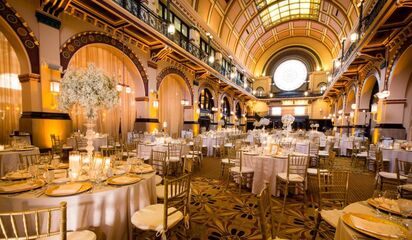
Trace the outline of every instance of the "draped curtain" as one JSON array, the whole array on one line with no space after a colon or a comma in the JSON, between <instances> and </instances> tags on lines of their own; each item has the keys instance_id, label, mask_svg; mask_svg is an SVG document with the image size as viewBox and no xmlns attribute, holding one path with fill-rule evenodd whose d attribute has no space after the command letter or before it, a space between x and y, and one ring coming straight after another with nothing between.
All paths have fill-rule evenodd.
<instances>
[{"instance_id":1,"label":"draped curtain","mask_svg":"<svg viewBox=\"0 0 412 240\"><path fill-rule=\"evenodd\" d=\"M108 110L103 109L98 111L98 115L96 123L96 131L102 133L106 133L112 136L119 137L121 131L123 138L126 138L126 133L133 130L136 115L135 100L136 92L142 91L136 88L142 88L142 84L138 84L142 81L137 71L138 71L127 56L125 56L119 51L113 48L101 45L89 45L82 48L73 56L68 67L81 68L85 68L90 63L94 63L97 67L102 69L107 76L113 77L119 82L130 86L132 89L132 93L126 93L124 87L120 94L120 104L112 109ZM76 107L75 106L70 113L73 123L74 130L78 130L85 131L85 125L86 119L82 108Z\"/></svg>"},{"instance_id":2,"label":"draped curtain","mask_svg":"<svg viewBox=\"0 0 412 240\"><path fill-rule=\"evenodd\" d=\"M19 120L21 113L22 98L21 95L21 86L18 77L20 73L20 64L13 48L3 33L0 32L0 103L0 144L6 144L9 139L9 134L13 131L19 129Z\"/></svg>"},{"instance_id":3,"label":"draped curtain","mask_svg":"<svg viewBox=\"0 0 412 240\"><path fill-rule=\"evenodd\" d=\"M179 136L183 128L183 114L184 108L180 101L185 100L189 100L188 92L187 88L180 77L173 75L168 75L163 80L160 86L159 93L159 116L161 125L162 127L163 122L167 122L167 127L166 132L173 136L173 135L177 134Z\"/></svg>"}]
</instances>

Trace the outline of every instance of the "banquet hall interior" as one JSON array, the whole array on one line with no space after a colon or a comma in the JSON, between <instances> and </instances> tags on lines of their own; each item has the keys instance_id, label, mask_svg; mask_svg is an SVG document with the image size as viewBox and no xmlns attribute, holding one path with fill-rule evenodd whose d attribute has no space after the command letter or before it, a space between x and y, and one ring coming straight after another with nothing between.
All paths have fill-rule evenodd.
<instances>
[{"instance_id":1,"label":"banquet hall interior","mask_svg":"<svg viewBox=\"0 0 412 240\"><path fill-rule=\"evenodd\" d=\"M0 239L75 239L79 240L168 239L218 240L223 239L412 239L412 17L412 0L25 0L0 0Z\"/></svg>"}]
</instances>

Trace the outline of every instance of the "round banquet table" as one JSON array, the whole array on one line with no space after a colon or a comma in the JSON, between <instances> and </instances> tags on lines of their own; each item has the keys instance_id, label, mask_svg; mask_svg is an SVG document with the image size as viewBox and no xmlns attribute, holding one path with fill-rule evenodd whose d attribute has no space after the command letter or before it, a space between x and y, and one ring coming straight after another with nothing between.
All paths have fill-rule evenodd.
<instances>
[{"instance_id":1,"label":"round banquet table","mask_svg":"<svg viewBox=\"0 0 412 240\"><path fill-rule=\"evenodd\" d=\"M39 154L39 149L38 147L34 147L29 149L23 150L4 150L0 151L0 177L3 177L7 172L14 171L18 170L19 158L20 154L24 155L28 155Z\"/></svg>"},{"instance_id":2,"label":"round banquet table","mask_svg":"<svg viewBox=\"0 0 412 240\"><path fill-rule=\"evenodd\" d=\"M339 218L336 230L334 239L337 240L351 240L356 238L359 239L372 239L372 238L357 231L346 225L341 218L341 214L335 214L334 217ZM377 217L376 212L374 208L369 205L366 201L359 201L361 202L356 202L349 205L344 208L342 214L347 213L359 213L371 215ZM381 212L381 214L386 216L385 212ZM412 224L412 220L410 218L409 220L410 224Z\"/></svg>"},{"instance_id":3,"label":"round banquet table","mask_svg":"<svg viewBox=\"0 0 412 240\"><path fill-rule=\"evenodd\" d=\"M383 159L387 159L390 161L389 166L390 172L395 172L396 167L395 166L395 159L397 158L400 160L411 162L412 162L412 151L408 151L401 149L393 149L381 148L382 152Z\"/></svg>"},{"instance_id":4,"label":"round banquet table","mask_svg":"<svg viewBox=\"0 0 412 240\"><path fill-rule=\"evenodd\" d=\"M86 229L93 230L99 239L132 239L132 230L131 217L134 212L151 204L156 203L155 178L155 173L138 175L144 179L139 182L134 184L119 187L107 185L103 185L96 190L76 195L63 197L49 197L45 195L38 196L36 192L28 192L16 195L0 195L0 212L5 212L16 211L40 208L57 207L61 201L67 201L67 230L79 230ZM58 221L52 221L52 229L58 229Z\"/></svg>"},{"instance_id":5,"label":"round banquet table","mask_svg":"<svg viewBox=\"0 0 412 240\"><path fill-rule=\"evenodd\" d=\"M243 153L243 166L251 168L254 170L253 182L252 189L252 193L259 194L264 187L265 182L271 182L271 191L272 195L276 195L276 177L278 173L285 172L287 171L288 160L288 156L280 156L258 155L252 155L247 153Z\"/></svg>"}]
</instances>

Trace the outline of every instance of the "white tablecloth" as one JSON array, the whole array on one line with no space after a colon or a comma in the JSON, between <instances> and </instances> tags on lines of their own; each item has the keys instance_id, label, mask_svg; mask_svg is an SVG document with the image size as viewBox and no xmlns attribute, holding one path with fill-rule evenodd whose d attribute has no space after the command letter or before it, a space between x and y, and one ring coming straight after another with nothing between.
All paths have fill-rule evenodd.
<instances>
[{"instance_id":1,"label":"white tablecloth","mask_svg":"<svg viewBox=\"0 0 412 240\"><path fill-rule=\"evenodd\" d=\"M271 182L271 191L272 195L276 195L276 175L281 172L287 172L287 164L288 159L287 156L279 156L275 157L269 156L256 156L245 154L243 154L243 166L248 167L254 169L254 175L253 180L252 193L256 194L260 193L264 186L265 182Z\"/></svg>"},{"instance_id":2,"label":"white tablecloth","mask_svg":"<svg viewBox=\"0 0 412 240\"><path fill-rule=\"evenodd\" d=\"M412 151L408 151L399 149L395 150L396 149L386 149L382 148L382 155L384 159L389 159L390 161L389 165L390 171L391 172L395 172L395 159L397 158L400 160L411 162L412 162Z\"/></svg>"},{"instance_id":3,"label":"white tablecloth","mask_svg":"<svg viewBox=\"0 0 412 240\"><path fill-rule=\"evenodd\" d=\"M141 175L145 179L135 184L120 187L104 186L102 188L91 193L85 193L78 195L63 197L48 197L44 195L37 198L30 192L11 197L4 195L0 197L0 212L5 212L58 206L61 201L67 201L67 229L72 230L91 229L96 233L99 239L131 239L132 228L131 221L131 217L134 212L156 202L155 180L154 173ZM52 223L54 229L58 228L58 221Z\"/></svg>"},{"instance_id":4,"label":"white tablecloth","mask_svg":"<svg viewBox=\"0 0 412 240\"><path fill-rule=\"evenodd\" d=\"M306 154L308 154L309 150L309 142L296 142L295 147L295 151L299 153Z\"/></svg>"},{"instance_id":5,"label":"white tablecloth","mask_svg":"<svg viewBox=\"0 0 412 240\"><path fill-rule=\"evenodd\" d=\"M14 171L18 169L19 159L19 154L26 155L40 154L39 153L39 148L35 147L33 149L29 150L24 150L4 151L0 151L0 177L3 177L7 172Z\"/></svg>"}]
</instances>

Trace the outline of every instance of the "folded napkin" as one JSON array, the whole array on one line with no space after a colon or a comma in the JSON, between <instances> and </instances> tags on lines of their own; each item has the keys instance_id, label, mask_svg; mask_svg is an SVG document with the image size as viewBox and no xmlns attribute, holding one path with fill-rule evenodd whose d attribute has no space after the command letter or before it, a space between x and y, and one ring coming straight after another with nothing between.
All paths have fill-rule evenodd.
<instances>
[{"instance_id":1,"label":"folded napkin","mask_svg":"<svg viewBox=\"0 0 412 240\"><path fill-rule=\"evenodd\" d=\"M18 171L14 172L11 172L6 175L6 178L12 179L23 178L29 178L31 177L30 173L26 172Z\"/></svg>"},{"instance_id":2,"label":"folded napkin","mask_svg":"<svg viewBox=\"0 0 412 240\"><path fill-rule=\"evenodd\" d=\"M66 184L58 186L57 188L53 190L53 194L73 194L78 192L81 188L83 184L81 183L68 183L70 184Z\"/></svg>"},{"instance_id":3,"label":"folded napkin","mask_svg":"<svg viewBox=\"0 0 412 240\"><path fill-rule=\"evenodd\" d=\"M400 228L399 226L387 224L379 222L375 222L369 221L368 220L351 215L351 220L353 224L355 227L364 231L368 232L382 236L393 238L398 238L398 237L403 235L403 233Z\"/></svg>"},{"instance_id":4,"label":"folded napkin","mask_svg":"<svg viewBox=\"0 0 412 240\"><path fill-rule=\"evenodd\" d=\"M32 188L32 184L31 184L27 182L21 182L17 183L8 185L0 186L0 191L5 192L21 191L28 190Z\"/></svg>"},{"instance_id":5,"label":"folded napkin","mask_svg":"<svg viewBox=\"0 0 412 240\"><path fill-rule=\"evenodd\" d=\"M127 184L133 182L137 180L137 177L133 176L122 175L124 176L115 177L111 179L112 182L116 184Z\"/></svg>"}]
</instances>

